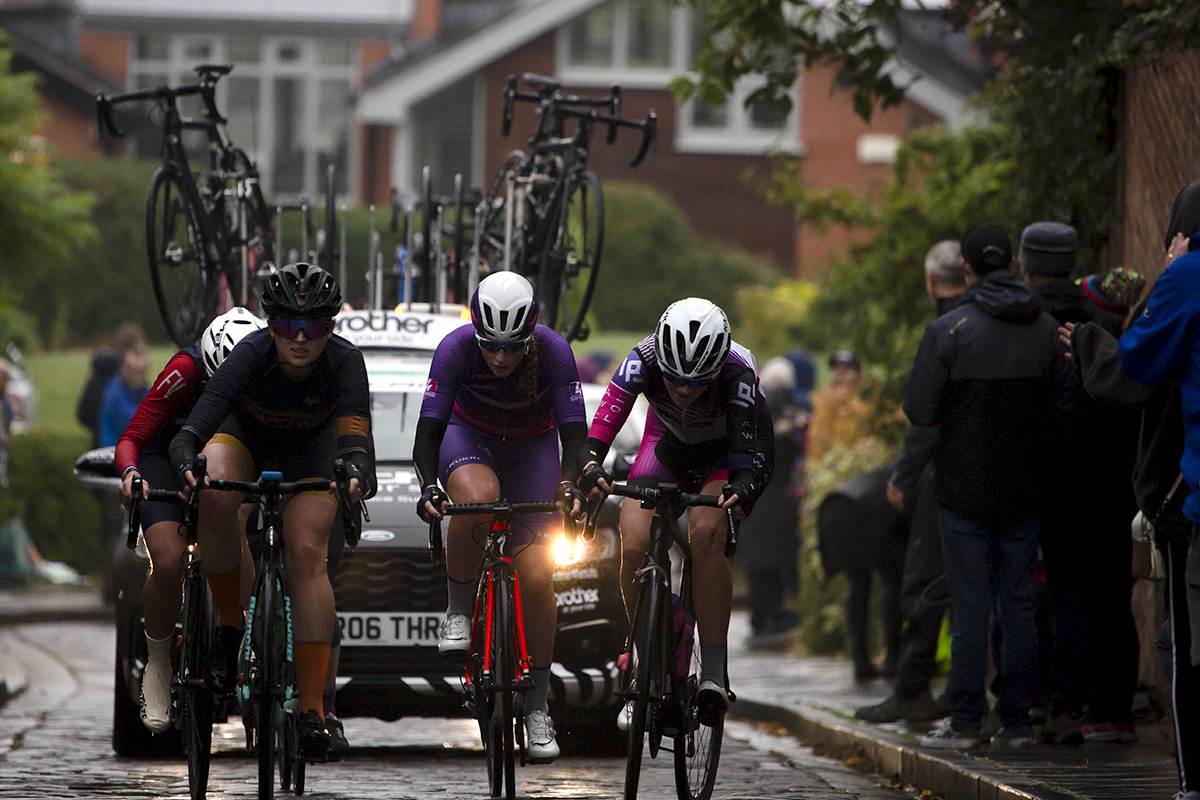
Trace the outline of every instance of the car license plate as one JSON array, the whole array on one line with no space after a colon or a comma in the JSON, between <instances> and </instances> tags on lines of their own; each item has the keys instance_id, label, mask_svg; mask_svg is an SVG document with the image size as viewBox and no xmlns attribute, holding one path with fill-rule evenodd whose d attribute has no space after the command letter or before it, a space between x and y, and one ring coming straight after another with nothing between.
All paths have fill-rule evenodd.
<instances>
[{"instance_id":1,"label":"car license plate","mask_svg":"<svg viewBox=\"0 0 1200 800\"><path fill-rule=\"evenodd\" d=\"M436 646L439 638L439 629L444 615L435 613L353 613L337 612L338 622L341 629L342 646Z\"/></svg>"}]
</instances>

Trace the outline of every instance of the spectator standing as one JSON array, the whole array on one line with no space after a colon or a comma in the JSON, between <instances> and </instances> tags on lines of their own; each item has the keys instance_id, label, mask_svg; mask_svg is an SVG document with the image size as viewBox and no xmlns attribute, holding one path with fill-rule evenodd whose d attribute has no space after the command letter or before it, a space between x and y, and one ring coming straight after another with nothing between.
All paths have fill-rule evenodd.
<instances>
[{"instance_id":1,"label":"spectator standing","mask_svg":"<svg viewBox=\"0 0 1200 800\"><path fill-rule=\"evenodd\" d=\"M115 445L149 390L147 380L149 361L145 345L124 350L118 371L109 379L101 399L99 418L99 446L105 447Z\"/></svg>"},{"instance_id":2,"label":"spectator standing","mask_svg":"<svg viewBox=\"0 0 1200 800\"><path fill-rule=\"evenodd\" d=\"M868 434L870 409L861 396L861 362L853 352L843 349L836 352L829 358L829 365L833 372L833 382L812 394L812 413L807 438L807 458L814 461L820 460L835 446L849 447Z\"/></svg>"},{"instance_id":3,"label":"spectator standing","mask_svg":"<svg viewBox=\"0 0 1200 800\"><path fill-rule=\"evenodd\" d=\"M1119 341L1119 355L1124 372L1138 382L1152 387L1179 381L1185 448L1179 465L1187 497L1174 489L1155 519L1155 536L1166 560L1168 614L1172 636L1172 698L1177 762L1180 774L1181 800L1200 800L1200 656L1200 596L1193 587L1200 583L1200 457L1200 339L1196 326L1200 314L1200 194L1200 180L1182 188L1173 201L1166 239L1168 266L1155 283L1146 308ZM1182 500L1183 525L1170 524L1174 518L1167 509L1175 497Z\"/></svg>"},{"instance_id":4,"label":"spectator standing","mask_svg":"<svg viewBox=\"0 0 1200 800\"><path fill-rule=\"evenodd\" d=\"M738 554L746 572L751 620L751 635L747 642L750 648L764 648L782 645L799 622L794 603L798 587L799 527L800 512L795 492L795 467L802 452L807 413L793 403L795 368L786 358L778 357L766 361L760 374L760 383L775 429L775 457L773 479L763 491L755 506L759 513L745 519L740 528Z\"/></svg>"},{"instance_id":5,"label":"spectator standing","mask_svg":"<svg viewBox=\"0 0 1200 800\"><path fill-rule=\"evenodd\" d=\"M1024 747L1034 743L1029 716L1037 642L1033 601L1042 509L1051 478L1051 443L1056 427L1056 414L1070 411L1062 390L1068 379L1060 376L1070 365L1057 338L1057 322L1042 310L1035 292L1011 273L1012 241L1000 225L982 225L968 231L960 243L968 287L961 305L926 327L907 386L904 410L913 424L940 429L934 447L935 482L944 562L954 615L949 688L950 717L922 739L924 746L961 749L979 743L987 707L985 685L988 654L988 622L994 607L1004 635L1000 661L999 711L1003 727L991 738L993 747Z\"/></svg>"},{"instance_id":6,"label":"spectator standing","mask_svg":"<svg viewBox=\"0 0 1200 800\"><path fill-rule=\"evenodd\" d=\"M945 585L932 456L939 428L914 425L907 430L900 455L887 486L887 499L897 510L910 514L911 522L900 585L899 606L906 624L901 635L893 693L881 703L856 709L856 717L871 722L926 721L944 716L942 706L934 700L929 686L936 671L936 653L944 612L949 600ZM956 308L961 302L967 287L963 270L960 244L952 239L935 244L927 253L924 264L927 295L940 317Z\"/></svg>"},{"instance_id":7,"label":"spectator standing","mask_svg":"<svg viewBox=\"0 0 1200 800\"><path fill-rule=\"evenodd\" d=\"M142 329L137 323L128 322L121 325L115 333L111 347L100 347L93 354L90 374L82 392L77 407L77 420L92 433L91 448L99 447L99 426L101 401L107 384L120 367L123 355L126 350L146 347L146 338Z\"/></svg>"}]
</instances>

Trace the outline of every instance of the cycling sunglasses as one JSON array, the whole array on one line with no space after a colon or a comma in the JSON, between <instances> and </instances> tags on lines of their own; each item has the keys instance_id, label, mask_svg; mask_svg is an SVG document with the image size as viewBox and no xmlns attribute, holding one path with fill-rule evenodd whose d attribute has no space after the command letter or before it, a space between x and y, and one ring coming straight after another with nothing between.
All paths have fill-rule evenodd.
<instances>
[{"instance_id":1,"label":"cycling sunglasses","mask_svg":"<svg viewBox=\"0 0 1200 800\"><path fill-rule=\"evenodd\" d=\"M691 388L700 388L708 386L711 382L711 379L697 380L676 377L664 373L664 378L673 386L680 388L688 387Z\"/></svg>"},{"instance_id":2,"label":"cycling sunglasses","mask_svg":"<svg viewBox=\"0 0 1200 800\"><path fill-rule=\"evenodd\" d=\"M490 353L497 353L502 351L506 353L512 354L524 351L528 344L528 338L520 341L512 342L499 342L481 337L477 335L477 341L482 349Z\"/></svg>"},{"instance_id":3,"label":"cycling sunglasses","mask_svg":"<svg viewBox=\"0 0 1200 800\"><path fill-rule=\"evenodd\" d=\"M287 339L295 339L302 331L307 339L312 340L320 338L330 333L334 326L334 321L328 318L312 319L284 319L275 319L269 323L271 330Z\"/></svg>"}]
</instances>

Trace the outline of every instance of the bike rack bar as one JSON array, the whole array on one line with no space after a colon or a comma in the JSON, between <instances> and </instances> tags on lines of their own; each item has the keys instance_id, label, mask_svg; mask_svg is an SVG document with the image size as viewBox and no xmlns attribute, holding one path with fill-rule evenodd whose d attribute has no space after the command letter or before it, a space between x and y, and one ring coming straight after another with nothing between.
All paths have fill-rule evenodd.
<instances>
[{"instance_id":1,"label":"bike rack bar","mask_svg":"<svg viewBox=\"0 0 1200 800\"><path fill-rule=\"evenodd\" d=\"M347 286L347 262L346 258L347 240L347 220L346 218L347 208L346 204L341 204L339 266L339 285L342 291L344 299L347 295L348 291ZM372 218L374 214L374 206L372 206Z\"/></svg>"}]
</instances>

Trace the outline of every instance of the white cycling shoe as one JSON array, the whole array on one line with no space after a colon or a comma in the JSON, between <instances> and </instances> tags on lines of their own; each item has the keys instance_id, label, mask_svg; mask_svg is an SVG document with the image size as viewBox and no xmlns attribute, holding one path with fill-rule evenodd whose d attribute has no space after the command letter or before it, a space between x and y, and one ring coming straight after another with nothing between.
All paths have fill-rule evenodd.
<instances>
[{"instance_id":1,"label":"white cycling shoe","mask_svg":"<svg viewBox=\"0 0 1200 800\"><path fill-rule=\"evenodd\" d=\"M620 731L628 731L630 726L633 713L633 709L634 705L633 701L628 701L621 709L618 713L617 720L617 726Z\"/></svg>"},{"instance_id":2,"label":"white cycling shoe","mask_svg":"<svg viewBox=\"0 0 1200 800\"><path fill-rule=\"evenodd\" d=\"M440 639L438 645L438 652L442 657L456 659L464 659L469 655L470 645L470 633L471 621L469 616L464 614L448 614L440 629Z\"/></svg>"},{"instance_id":3,"label":"white cycling shoe","mask_svg":"<svg viewBox=\"0 0 1200 800\"><path fill-rule=\"evenodd\" d=\"M526 756L529 762L535 764L544 764L549 763L556 759L560 752L552 719L546 711L536 710L526 715L524 722L526 733Z\"/></svg>"},{"instance_id":4,"label":"white cycling shoe","mask_svg":"<svg viewBox=\"0 0 1200 800\"><path fill-rule=\"evenodd\" d=\"M152 659L147 665L142 678L140 705L141 720L147 729L154 733L161 733L170 727L171 688L171 666L169 658L162 661Z\"/></svg>"}]
</instances>

